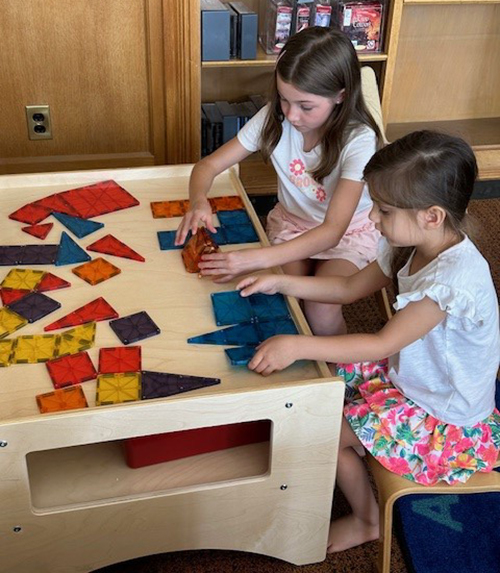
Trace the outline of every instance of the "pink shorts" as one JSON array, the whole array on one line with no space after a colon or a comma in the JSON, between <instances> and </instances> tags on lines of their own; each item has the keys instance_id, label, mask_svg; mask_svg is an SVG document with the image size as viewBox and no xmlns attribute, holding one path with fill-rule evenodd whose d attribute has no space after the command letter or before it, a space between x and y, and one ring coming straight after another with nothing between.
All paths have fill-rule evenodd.
<instances>
[{"instance_id":1,"label":"pink shorts","mask_svg":"<svg viewBox=\"0 0 500 573\"><path fill-rule=\"evenodd\" d=\"M380 234L368 217L370 209L355 214L345 234L336 246L310 257L312 259L326 260L331 259L342 259L353 263L358 269L362 269L376 258ZM289 213L279 202L268 215L266 231L272 245L279 244L295 238L307 231L318 226L318 222L308 221Z\"/></svg>"}]
</instances>

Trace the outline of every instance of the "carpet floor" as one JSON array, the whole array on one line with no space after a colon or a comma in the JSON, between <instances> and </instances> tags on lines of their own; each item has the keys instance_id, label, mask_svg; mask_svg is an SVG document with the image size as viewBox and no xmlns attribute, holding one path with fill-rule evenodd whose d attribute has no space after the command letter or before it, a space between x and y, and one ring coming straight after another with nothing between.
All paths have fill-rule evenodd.
<instances>
[{"instance_id":1,"label":"carpet floor","mask_svg":"<svg viewBox=\"0 0 500 573\"><path fill-rule=\"evenodd\" d=\"M183 552L150 556L100 569L93 573L330 573L372 573L376 562L378 546L376 541L338 554L328 555L322 563L299 567L269 557L239 552L210 550ZM475 200L471 202L469 211L475 223L475 230L473 238L490 265L498 294L500 290L500 250L498 245L500 213L500 198ZM345 315L350 332L373 332L381 328L383 321L375 300L371 297L345 307ZM391 573L408 573L396 537L393 535L392 562ZM341 493L337 490L335 494L335 501L332 516L337 517L348 512L348 507Z\"/></svg>"}]
</instances>

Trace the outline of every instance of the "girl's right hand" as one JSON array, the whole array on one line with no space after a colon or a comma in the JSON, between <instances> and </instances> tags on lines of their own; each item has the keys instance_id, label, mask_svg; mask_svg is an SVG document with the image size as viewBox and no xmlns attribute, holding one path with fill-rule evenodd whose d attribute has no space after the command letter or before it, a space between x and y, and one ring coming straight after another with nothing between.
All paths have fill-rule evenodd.
<instances>
[{"instance_id":1,"label":"girl's right hand","mask_svg":"<svg viewBox=\"0 0 500 573\"><path fill-rule=\"evenodd\" d=\"M217 232L212 221L212 209L207 197L201 198L190 204L190 208L183 218L176 234L175 245L183 245L190 230L193 235L195 235L201 223L204 224L209 231L213 233Z\"/></svg>"},{"instance_id":2,"label":"girl's right hand","mask_svg":"<svg viewBox=\"0 0 500 573\"><path fill-rule=\"evenodd\" d=\"M282 286L283 276L272 274L267 275L251 276L244 279L237 284L236 289L240 291L241 296L246 297L256 293L261 293L269 295L279 293Z\"/></svg>"}]
</instances>

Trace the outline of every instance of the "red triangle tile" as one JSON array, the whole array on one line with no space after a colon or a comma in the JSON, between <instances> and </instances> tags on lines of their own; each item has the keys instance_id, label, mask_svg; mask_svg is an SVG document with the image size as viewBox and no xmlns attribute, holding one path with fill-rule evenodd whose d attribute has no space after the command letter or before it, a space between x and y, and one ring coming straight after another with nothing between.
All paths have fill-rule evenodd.
<instances>
[{"instance_id":1,"label":"red triangle tile","mask_svg":"<svg viewBox=\"0 0 500 573\"><path fill-rule=\"evenodd\" d=\"M55 290L70 287L71 283L51 273L47 272L37 286L35 290L39 292L43 292Z\"/></svg>"},{"instance_id":2,"label":"red triangle tile","mask_svg":"<svg viewBox=\"0 0 500 573\"><path fill-rule=\"evenodd\" d=\"M94 251L143 262L146 260L142 256L112 235L108 234L85 248L89 251Z\"/></svg>"},{"instance_id":3,"label":"red triangle tile","mask_svg":"<svg viewBox=\"0 0 500 573\"><path fill-rule=\"evenodd\" d=\"M0 296L4 305L6 306L16 301L29 294L32 291L26 290L12 289L0 288Z\"/></svg>"},{"instance_id":4,"label":"red triangle tile","mask_svg":"<svg viewBox=\"0 0 500 573\"><path fill-rule=\"evenodd\" d=\"M43 240L45 239L52 228L54 223L45 223L47 224L36 225L32 225L27 227L23 227L21 230L28 234Z\"/></svg>"},{"instance_id":5,"label":"red triangle tile","mask_svg":"<svg viewBox=\"0 0 500 573\"><path fill-rule=\"evenodd\" d=\"M47 331L79 325L93 321L101 321L116 318L119 316L118 314L104 298L100 297L97 299L90 302L58 320L46 326L43 330Z\"/></svg>"}]
</instances>

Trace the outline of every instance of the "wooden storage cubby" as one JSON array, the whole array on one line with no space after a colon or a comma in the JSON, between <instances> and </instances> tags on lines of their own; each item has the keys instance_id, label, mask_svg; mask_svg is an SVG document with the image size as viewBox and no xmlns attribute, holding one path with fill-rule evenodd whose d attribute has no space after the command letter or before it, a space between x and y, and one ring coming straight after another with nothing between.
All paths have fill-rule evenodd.
<instances>
[{"instance_id":1,"label":"wooden storage cubby","mask_svg":"<svg viewBox=\"0 0 500 573\"><path fill-rule=\"evenodd\" d=\"M500 49L500 6L497 0L446 0L441 2L433 0L394 0L396 4L392 25L396 47L396 56L390 67L383 96L383 109L388 139L393 140L416 129L437 129L463 136L473 147L478 161L481 179L495 179L500 177L500 75L498 71L498 53Z\"/></svg>"}]
</instances>

